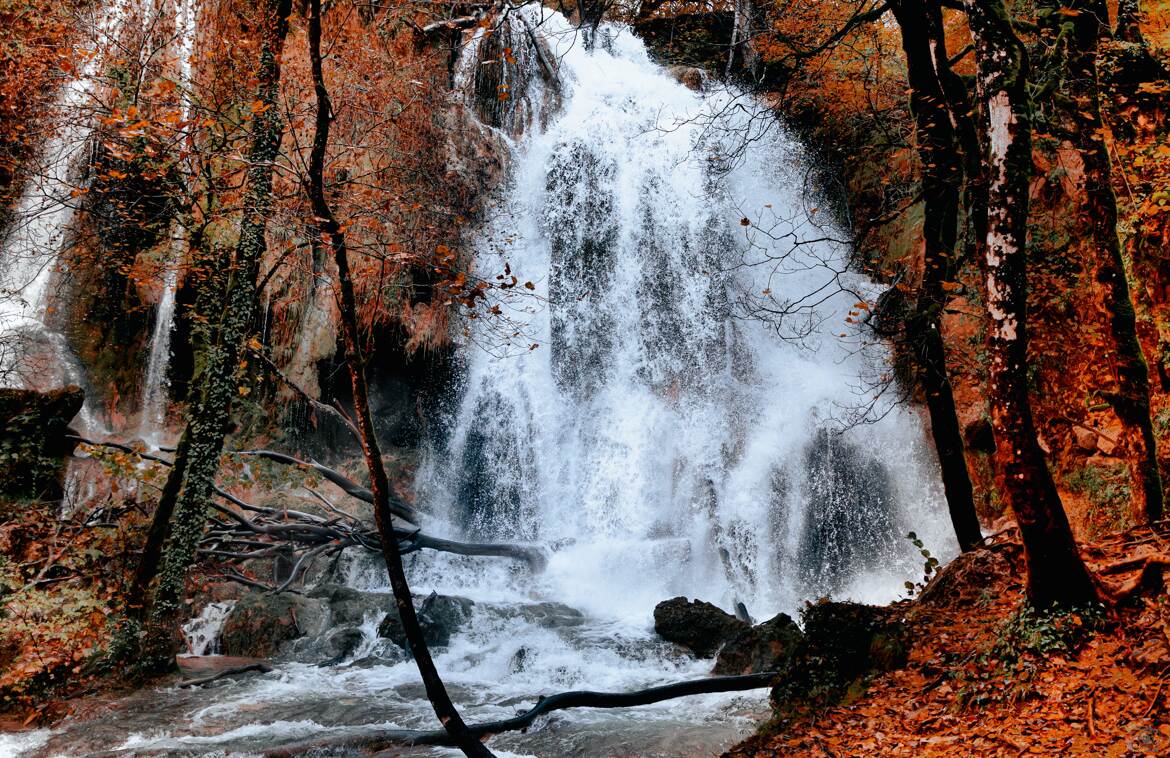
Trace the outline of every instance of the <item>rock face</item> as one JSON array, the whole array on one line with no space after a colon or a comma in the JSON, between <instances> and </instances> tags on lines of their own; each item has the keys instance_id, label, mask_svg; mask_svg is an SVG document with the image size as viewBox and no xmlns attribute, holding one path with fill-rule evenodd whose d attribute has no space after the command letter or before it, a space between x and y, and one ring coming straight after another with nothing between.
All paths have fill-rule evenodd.
<instances>
[{"instance_id":1,"label":"rock face","mask_svg":"<svg viewBox=\"0 0 1170 758\"><path fill-rule=\"evenodd\" d=\"M417 609L419 623L428 646L444 647L448 645L453 634L464 626L470 618L474 602L466 598L439 595L432 592ZM407 649L407 639L399 616L396 611L389 614L380 624L378 630L379 636L387 638L403 649Z\"/></svg>"},{"instance_id":2,"label":"rock face","mask_svg":"<svg viewBox=\"0 0 1170 758\"><path fill-rule=\"evenodd\" d=\"M713 671L717 675L737 675L781 670L793 652L801 643L803 635L795 621L786 614L779 614L767 622L745 629L729 639L719 651Z\"/></svg>"},{"instance_id":3,"label":"rock face","mask_svg":"<svg viewBox=\"0 0 1170 758\"><path fill-rule=\"evenodd\" d=\"M61 495L62 459L70 454L76 445L65 439L69 424L80 410L84 401L84 393L79 387L72 386L47 392L6 388L0 389L0 495L12 497L38 497L57 500Z\"/></svg>"},{"instance_id":4,"label":"rock face","mask_svg":"<svg viewBox=\"0 0 1170 758\"><path fill-rule=\"evenodd\" d=\"M711 657L726 643L733 638L750 630L750 625L715 606L700 600L690 601L680 596L660 603L654 608L655 631L664 639L691 650L697 656L703 658Z\"/></svg>"},{"instance_id":5,"label":"rock face","mask_svg":"<svg viewBox=\"0 0 1170 758\"><path fill-rule=\"evenodd\" d=\"M269 594L251 593L239 600L225 620L220 634L221 650L227 656L270 657L276 655L283 643L308 635L320 634L326 626L328 618L328 605L323 599L290 594Z\"/></svg>"}]
</instances>

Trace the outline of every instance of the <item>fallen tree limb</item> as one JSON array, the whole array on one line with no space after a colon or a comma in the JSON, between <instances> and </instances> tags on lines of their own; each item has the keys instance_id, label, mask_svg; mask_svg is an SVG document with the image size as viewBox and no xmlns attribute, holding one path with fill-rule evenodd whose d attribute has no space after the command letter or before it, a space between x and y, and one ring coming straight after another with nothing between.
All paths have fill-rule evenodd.
<instances>
[{"instance_id":1,"label":"fallen tree limb","mask_svg":"<svg viewBox=\"0 0 1170 758\"><path fill-rule=\"evenodd\" d=\"M629 692L570 691L539 698L535 706L513 718L468 725L468 729L476 738L485 739L495 734L526 729L539 717L555 711L576 708L620 708L640 706L693 695L754 690L771 687L779 672L766 672L757 674L697 679ZM346 748L373 751L390 750L382 758L399 754L400 747L415 745L452 746L449 735L444 730L402 730L388 729L358 737L342 736L266 750L262 754L267 758L293 758L315 750Z\"/></svg>"},{"instance_id":2,"label":"fallen tree limb","mask_svg":"<svg viewBox=\"0 0 1170 758\"><path fill-rule=\"evenodd\" d=\"M278 452L267 450L252 450L248 451L239 451L239 455L259 457L283 464L312 469L337 486L350 496L367 503L373 503L373 495L371 491L359 485L335 470L312 461L306 461ZM400 498L391 497L390 510L396 516L412 523L419 523L418 513Z\"/></svg>"},{"instance_id":3,"label":"fallen tree limb","mask_svg":"<svg viewBox=\"0 0 1170 758\"><path fill-rule=\"evenodd\" d=\"M224 670L208 676L195 679L190 679L179 682L176 686L180 688L185 688L199 686L213 682L223 678L250 672L268 673L272 671L272 667L264 663L258 662Z\"/></svg>"}]
</instances>

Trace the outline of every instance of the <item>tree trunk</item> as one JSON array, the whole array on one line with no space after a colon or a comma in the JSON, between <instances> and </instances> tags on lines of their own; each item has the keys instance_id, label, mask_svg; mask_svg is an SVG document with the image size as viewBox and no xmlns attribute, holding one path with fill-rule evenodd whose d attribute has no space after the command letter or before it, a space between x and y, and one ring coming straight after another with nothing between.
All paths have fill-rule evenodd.
<instances>
[{"instance_id":1,"label":"tree trunk","mask_svg":"<svg viewBox=\"0 0 1170 758\"><path fill-rule=\"evenodd\" d=\"M922 189L924 199L923 244L923 272L915 308L907 323L907 335L917 362L917 377L924 392L950 515L961 550L966 551L977 545L982 539L955 403L946 364L946 352L941 329L941 316L947 300L947 284L953 281L958 257L956 249L960 192L962 175L956 139L940 75L936 69L933 48L941 46L946 57L941 27L936 27L926 5L934 0L896 0L890 6L901 30L911 93L911 107L915 117L917 146L923 169Z\"/></svg>"},{"instance_id":2,"label":"tree trunk","mask_svg":"<svg viewBox=\"0 0 1170 758\"><path fill-rule=\"evenodd\" d=\"M1117 17L1115 32L1116 38L1120 41L1139 44L1144 44L1145 41L1140 28L1141 11L1140 0L1118 0ZM1102 15L1100 19L1107 19L1107 15Z\"/></svg>"},{"instance_id":3,"label":"tree trunk","mask_svg":"<svg viewBox=\"0 0 1170 758\"><path fill-rule=\"evenodd\" d=\"M337 270L338 300L346 362L350 374L356 423L363 455L369 473L375 520L397 608L408 643L436 716L454 744L468 756L489 756L493 755L469 730L450 698L431 657L419 624L394 531L390 503L390 485L374 429L361 353L356 297L349 267L345 233L326 200L324 180L324 164L333 112L323 73L321 50L321 0L310 0L309 48L317 107L314 136L309 163L309 193L318 231L332 251Z\"/></svg>"},{"instance_id":4,"label":"tree trunk","mask_svg":"<svg viewBox=\"0 0 1170 758\"><path fill-rule=\"evenodd\" d=\"M1114 350L1109 357L1118 391L1108 398L1124 429L1125 450L1131 474L1135 522L1146 523L1162 518L1164 496L1157 455L1157 443L1151 416L1149 371L1138 335L1134 303L1130 291L1117 229L1118 209L1112 185L1112 170L1102 115L1097 60L1099 40L1109 35L1107 9L1102 0L1073 0L1063 6L1051 6L1049 36L1056 42L1049 76L1059 80L1068 105L1057 105L1056 121L1063 127L1064 135L1077 149L1084 165L1084 195L1077 226L1088 231L1096 252L1097 281L1103 286L1103 305Z\"/></svg>"},{"instance_id":5,"label":"tree trunk","mask_svg":"<svg viewBox=\"0 0 1170 758\"><path fill-rule=\"evenodd\" d=\"M996 472L1000 491L1016 516L1025 548L1028 598L1032 604L1043 607L1055 604L1074 605L1097 600L1095 588L1079 554L1063 507L1037 439L1028 394L1026 310L1026 244L1030 175L1032 170L1030 108L1027 86L1029 67L1026 51L1016 35L1002 0L964 0L976 49L978 90L985 109L989 148L986 155L988 184L987 231L979 250L986 285L985 304L988 316L989 399L996 438Z\"/></svg>"},{"instance_id":6,"label":"tree trunk","mask_svg":"<svg viewBox=\"0 0 1170 758\"><path fill-rule=\"evenodd\" d=\"M142 646L141 669L148 674L172 669L177 645L176 629L183 606L182 598L189 569L194 562L205 524L207 505L211 502L232 405L237 392L236 373L242 347L254 324L257 276L260 262L266 250L265 233L271 206L273 165L279 153L283 130L278 103L282 54L292 0L267 0L262 7L263 37L257 71L257 102L249 151L243 216L226 298L216 332L205 348L203 378L189 412L189 422L183 436L184 454L175 467L178 485L168 482L168 489L176 489L169 542L163 555ZM143 574L135 584L151 579Z\"/></svg>"}]
</instances>

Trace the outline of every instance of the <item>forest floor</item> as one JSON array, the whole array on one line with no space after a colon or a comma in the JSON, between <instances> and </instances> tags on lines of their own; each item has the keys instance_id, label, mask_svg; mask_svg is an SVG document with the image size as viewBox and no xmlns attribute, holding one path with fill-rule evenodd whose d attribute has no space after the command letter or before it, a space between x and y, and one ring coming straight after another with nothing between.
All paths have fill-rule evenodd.
<instances>
[{"instance_id":1,"label":"forest floor","mask_svg":"<svg viewBox=\"0 0 1170 758\"><path fill-rule=\"evenodd\" d=\"M1003 538L991 548L957 559L918 600L903 602L906 620L915 638L906 668L877 675L859 696L831 709L766 724L759 734L729 751L729 757L797 755L806 756L1016 756L1023 755L1170 756L1170 601L1157 571L1156 586L1133 594L1125 604L1080 613L1042 614L1024 609L1021 552L1016 541ZM1136 582L1143 556L1170 553L1170 530L1164 527L1119 533L1082 547L1090 566L1113 586Z\"/></svg>"}]
</instances>

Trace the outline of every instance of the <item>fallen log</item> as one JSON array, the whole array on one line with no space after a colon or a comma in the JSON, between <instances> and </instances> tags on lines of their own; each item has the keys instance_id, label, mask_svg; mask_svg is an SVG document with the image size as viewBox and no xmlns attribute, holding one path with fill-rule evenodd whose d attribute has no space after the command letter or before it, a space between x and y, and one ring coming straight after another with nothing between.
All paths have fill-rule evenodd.
<instances>
[{"instance_id":1,"label":"fallen log","mask_svg":"<svg viewBox=\"0 0 1170 758\"><path fill-rule=\"evenodd\" d=\"M181 681L175 686L179 688L186 688L199 686L217 681L224 678L250 672L268 673L273 670L271 666L261 662L258 662L223 670L211 675L194 679L187 679Z\"/></svg>"},{"instance_id":2,"label":"fallen log","mask_svg":"<svg viewBox=\"0 0 1170 758\"><path fill-rule=\"evenodd\" d=\"M641 706L692 695L744 691L771 687L779 672L765 672L739 676L712 677L675 683L629 692L570 691L539 698L536 705L512 718L468 725L468 731L481 740L500 733L527 729L539 717L555 711L576 708L601 708L605 709ZM384 758L399 755L402 747L419 745L438 746L454 746L445 730L419 730L385 729L358 737L340 736L269 749L261 753L267 758L294 758L311 752L342 748L368 751L388 751L375 754Z\"/></svg>"}]
</instances>

